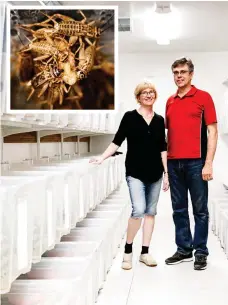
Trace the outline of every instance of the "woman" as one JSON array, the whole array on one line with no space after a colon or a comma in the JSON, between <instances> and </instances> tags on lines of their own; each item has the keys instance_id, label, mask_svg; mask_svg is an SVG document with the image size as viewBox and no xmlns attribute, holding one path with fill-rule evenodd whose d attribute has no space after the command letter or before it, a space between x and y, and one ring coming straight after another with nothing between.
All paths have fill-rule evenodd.
<instances>
[{"instance_id":1,"label":"woman","mask_svg":"<svg viewBox=\"0 0 228 305\"><path fill-rule=\"evenodd\" d=\"M128 185L132 206L132 213L128 223L127 236L122 264L122 268L128 270L132 268L132 247L133 241L141 225L142 220L144 217L142 248L141 254L139 260L148 266L156 266L157 263L149 252L149 247L154 227L156 211L158 201L163 177L163 190L167 191L169 187L167 168L167 147L165 137L165 129L164 118L153 111L153 106L157 97L157 92L154 86L150 83L145 82L139 84L136 88L134 93L137 101L140 105L139 109L126 112L122 119L118 130L111 144L100 157L90 160L91 163L101 164L107 158L114 154L126 138L128 146L125 163L126 167L126 180Z\"/></svg>"}]
</instances>

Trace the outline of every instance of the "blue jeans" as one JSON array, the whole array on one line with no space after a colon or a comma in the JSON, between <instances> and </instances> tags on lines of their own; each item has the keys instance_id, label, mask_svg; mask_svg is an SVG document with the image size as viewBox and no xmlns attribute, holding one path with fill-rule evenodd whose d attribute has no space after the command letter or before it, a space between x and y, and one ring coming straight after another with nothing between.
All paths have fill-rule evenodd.
<instances>
[{"instance_id":1,"label":"blue jeans","mask_svg":"<svg viewBox=\"0 0 228 305\"><path fill-rule=\"evenodd\" d=\"M176 237L177 251L183 254L189 254L195 249L195 255L201 254L206 256L209 254L207 249L208 231L209 218L208 207L208 183L202 179L202 171L204 164L204 160L200 159L177 159L173 160L168 160L168 167L170 187L173 212L173 218L175 225L175 233ZM194 237L192 239L188 210L188 190L189 190L192 203L195 225Z\"/></svg>"},{"instance_id":2,"label":"blue jeans","mask_svg":"<svg viewBox=\"0 0 228 305\"><path fill-rule=\"evenodd\" d=\"M157 181L153 183L147 183L143 182L140 180L131 176L127 176L126 179L128 185L132 206L132 210L131 217L134 218L142 218L145 216L143 215L148 215L155 216L157 213L157 205L159 198L161 188L162 178L161 178Z\"/></svg>"}]
</instances>

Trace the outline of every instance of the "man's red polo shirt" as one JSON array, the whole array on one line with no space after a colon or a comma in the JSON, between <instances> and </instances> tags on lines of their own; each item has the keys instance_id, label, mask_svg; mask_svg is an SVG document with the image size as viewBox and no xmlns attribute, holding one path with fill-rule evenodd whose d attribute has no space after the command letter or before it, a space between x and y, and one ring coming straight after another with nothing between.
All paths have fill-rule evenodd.
<instances>
[{"instance_id":1,"label":"man's red polo shirt","mask_svg":"<svg viewBox=\"0 0 228 305\"><path fill-rule=\"evenodd\" d=\"M202 90L197 89L194 85L185 96L181 98L178 96L178 92L169 98L166 105L166 127L168 130L168 158L171 159L194 158L206 158L207 148L207 125L217 122L216 113L214 103L210 94Z\"/></svg>"}]
</instances>

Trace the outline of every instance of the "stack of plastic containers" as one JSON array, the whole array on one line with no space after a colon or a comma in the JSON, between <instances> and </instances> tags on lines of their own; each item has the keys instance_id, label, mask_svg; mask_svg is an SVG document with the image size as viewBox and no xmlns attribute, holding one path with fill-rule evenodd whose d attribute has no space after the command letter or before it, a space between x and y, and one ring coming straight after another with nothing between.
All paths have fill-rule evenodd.
<instances>
[{"instance_id":1,"label":"stack of plastic containers","mask_svg":"<svg viewBox=\"0 0 228 305\"><path fill-rule=\"evenodd\" d=\"M72 295L72 287L65 282L67 281L61 280L33 280L19 279L13 283L11 289L10 293L7 294L7 296L3 296L2 300L2 304L9 305L31 304L35 305L42 304L42 305L55 304L68 305L70 301L70 295Z\"/></svg>"},{"instance_id":2,"label":"stack of plastic containers","mask_svg":"<svg viewBox=\"0 0 228 305\"><path fill-rule=\"evenodd\" d=\"M214 233L218 238L220 242L221 246L224 250L228 258L228 246L227 242L228 228L228 216L227 218L228 210L228 192L221 183L215 182L214 181L210 187L209 194L210 192L209 201L210 223L211 228Z\"/></svg>"},{"instance_id":3,"label":"stack of plastic containers","mask_svg":"<svg viewBox=\"0 0 228 305\"><path fill-rule=\"evenodd\" d=\"M129 196L124 187L118 187L122 178L118 173L118 168L122 162L122 157L120 156L110 158L100 165L93 165L88 162L92 156L88 154L80 158L45 163L36 161L34 165L22 164L14 164L2 179L20 181L22 187L28 180L34 187L30 189L30 194L34 196L28 198L26 207L38 207L39 211L32 210L22 214L31 216L25 223L33 221L28 227L35 227L27 240L32 240L30 254L29 267L18 272L17 276L28 271L28 273L18 278L12 285L10 292L1 299L4 304L26 305L31 304L92 305L95 301L111 266L125 232L130 211ZM14 242L14 232L10 231L3 241L4 257L14 251L11 246L5 248L6 240ZM14 202L8 194L13 194L13 192L7 192L8 185L0 188L3 202ZM7 265L6 274L10 273L14 268L13 264ZM12 281L12 277L8 277L8 286L3 292L8 292ZM6 216L12 209L12 205L8 205L8 210L5 209ZM35 232L41 232L39 238L34 241ZM111 187L107 184L111 178L113 179ZM64 281L63 289L57 284ZM74 218L74 224L72 220L76 208L78 209ZM58 288L54 291L54 280ZM6 228L9 218L5 220ZM36 185L40 181L40 189ZM68 188L63 187L68 184ZM45 280L47 284L45 289Z\"/></svg>"},{"instance_id":4,"label":"stack of plastic containers","mask_svg":"<svg viewBox=\"0 0 228 305\"><path fill-rule=\"evenodd\" d=\"M64 201L64 197L65 173L60 171L52 171L47 168L43 167L43 170L32 166L22 165L23 164L12 166L12 170L4 174L9 176L13 176L18 177L22 176L27 177L34 179L37 177L46 177L45 196L47 204L46 208L47 210L47 214L46 225L48 234L48 238L43 241L44 248L48 249L54 246L54 244L60 240L61 234L64 231L69 231L69 228L65 228L66 224L70 220L66 218L65 207L69 204L68 201ZM37 195L35 190L34 196Z\"/></svg>"},{"instance_id":5,"label":"stack of plastic containers","mask_svg":"<svg viewBox=\"0 0 228 305\"><path fill-rule=\"evenodd\" d=\"M0 190L1 194L1 251L1 291L6 291L10 288L10 284L22 273L27 272L31 267L33 257L40 253L42 248L40 243L42 239L44 227L43 219L45 206L44 197L44 179L38 177L34 179L15 177L0 177L1 186ZM35 194L37 190L39 195Z\"/></svg>"}]
</instances>

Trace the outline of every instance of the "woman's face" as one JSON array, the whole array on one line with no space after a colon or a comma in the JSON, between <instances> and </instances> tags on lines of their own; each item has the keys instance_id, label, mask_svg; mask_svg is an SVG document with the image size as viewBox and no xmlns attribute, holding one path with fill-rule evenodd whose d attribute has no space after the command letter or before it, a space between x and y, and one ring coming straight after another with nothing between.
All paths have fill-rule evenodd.
<instances>
[{"instance_id":1,"label":"woman's face","mask_svg":"<svg viewBox=\"0 0 228 305\"><path fill-rule=\"evenodd\" d=\"M156 94L154 90L150 88L147 88L142 91L141 92L139 95L138 99L139 103L143 106L152 106L154 104L156 96Z\"/></svg>"}]
</instances>

